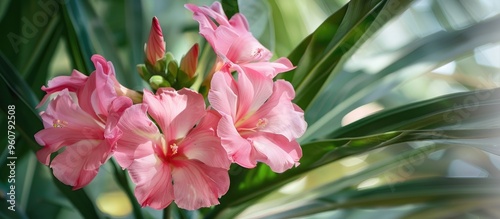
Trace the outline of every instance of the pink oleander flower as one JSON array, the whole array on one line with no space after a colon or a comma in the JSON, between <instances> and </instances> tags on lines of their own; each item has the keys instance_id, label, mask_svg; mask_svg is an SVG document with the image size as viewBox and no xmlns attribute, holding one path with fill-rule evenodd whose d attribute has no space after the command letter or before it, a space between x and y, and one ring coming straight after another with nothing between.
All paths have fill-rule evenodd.
<instances>
[{"instance_id":1,"label":"pink oleander flower","mask_svg":"<svg viewBox=\"0 0 500 219\"><path fill-rule=\"evenodd\" d=\"M272 56L272 53L255 39L249 30L248 23L245 17L241 14L237 13L229 20L226 16L219 2L215 2L209 7L205 6L201 7L191 4L186 4L185 7L194 13L194 19L200 23L200 34L204 36L216 53L224 63L224 67L220 71L237 71L241 72L262 74L273 79L279 73L288 71L294 68L291 62L286 58L280 58L274 62L268 62Z\"/></svg>"},{"instance_id":2,"label":"pink oleander flower","mask_svg":"<svg viewBox=\"0 0 500 219\"><path fill-rule=\"evenodd\" d=\"M165 51L166 47L162 32L162 30L158 20L156 17L153 17L152 22L152 24L149 36L148 41L145 45L145 49L146 59L151 65L155 66L157 61L162 59L165 55Z\"/></svg>"},{"instance_id":3,"label":"pink oleander flower","mask_svg":"<svg viewBox=\"0 0 500 219\"><path fill-rule=\"evenodd\" d=\"M187 88L177 91L171 88L159 88L155 95L149 91L145 90L143 104L134 105L125 111L118 124L119 129L124 133L119 141L115 156L119 164L128 170L132 180L136 184L135 195L138 201L143 207L148 206L155 209L162 209L166 207L173 201L181 208L191 210L218 204L218 199L227 192L229 185L228 171L230 162L224 149L220 144L220 140L216 134L216 126L221 116L212 110L206 111L203 96Z\"/></svg>"},{"instance_id":4,"label":"pink oleander flower","mask_svg":"<svg viewBox=\"0 0 500 219\"><path fill-rule=\"evenodd\" d=\"M302 110L296 105L292 103L295 93L291 84L283 80L274 81L266 76L258 74L247 74L239 73L236 81L231 75L221 72L216 72L213 77L208 97L211 106L221 114L221 119L217 127L217 132L222 144L232 161L246 168L254 168L258 162L262 162L270 166L273 171L281 173L297 164L302 155L302 150L296 140L305 132L307 125L304 119Z\"/></svg>"},{"instance_id":5,"label":"pink oleander flower","mask_svg":"<svg viewBox=\"0 0 500 219\"><path fill-rule=\"evenodd\" d=\"M86 186L96 176L100 166L107 161L112 154L121 135L121 131L115 127L123 111L132 105L132 100L125 96L119 96L115 87L115 79L113 74L109 74L109 65L99 56L92 56L96 69L89 77L84 77L76 71L69 77L58 77L49 82L49 88L44 89L48 94L57 93L56 97L49 103L46 110L40 114L45 128L35 134L35 140L44 147L36 153L38 160L45 165L50 165L56 178L65 184L73 186L74 190ZM50 158L51 154L58 151L64 148L51 162Z\"/></svg>"}]
</instances>

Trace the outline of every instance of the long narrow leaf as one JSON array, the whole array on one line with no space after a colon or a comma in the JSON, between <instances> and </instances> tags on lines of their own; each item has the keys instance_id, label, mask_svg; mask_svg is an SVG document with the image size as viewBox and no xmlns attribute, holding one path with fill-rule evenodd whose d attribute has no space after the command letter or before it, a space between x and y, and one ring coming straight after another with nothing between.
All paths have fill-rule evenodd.
<instances>
[{"instance_id":1,"label":"long narrow leaf","mask_svg":"<svg viewBox=\"0 0 500 219\"><path fill-rule=\"evenodd\" d=\"M80 12L77 10L72 12L71 8L76 7L74 2L68 2L68 4L63 7L63 18L65 26L65 36L67 41L69 53L71 58L73 62L74 68L86 74L90 74L91 70L93 69L92 64L90 57L95 53L88 36L85 32L84 27L81 20L78 19Z\"/></svg>"},{"instance_id":2,"label":"long narrow leaf","mask_svg":"<svg viewBox=\"0 0 500 219\"><path fill-rule=\"evenodd\" d=\"M7 116L9 106L14 107L14 112L16 127L15 133L19 133L27 142L29 147L34 150L38 148L38 144L34 140L33 135L42 128L40 120L38 113L35 108L38 102L38 99L14 67L0 52L0 79L1 77L0 85L9 90L4 94L10 97L11 102L4 101L0 101L1 113Z\"/></svg>"},{"instance_id":3,"label":"long narrow leaf","mask_svg":"<svg viewBox=\"0 0 500 219\"><path fill-rule=\"evenodd\" d=\"M422 154L429 154L445 148L443 145L433 144L432 145L420 148L417 150L411 150L383 160L379 162L372 163L365 169L353 174L350 174L349 177L343 177L332 181L315 189L303 191L283 198L277 201L273 201L270 203L265 202L262 204L266 206L265 210L259 212L251 213L250 214L256 217L292 217L304 209L307 209L309 201L333 194L355 185L359 184L365 180L374 177L402 165L399 161L410 160L415 156L419 156ZM224 216L237 216L230 211L226 211ZM251 200L250 204L254 204Z\"/></svg>"},{"instance_id":4,"label":"long narrow leaf","mask_svg":"<svg viewBox=\"0 0 500 219\"><path fill-rule=\"evenodd\" d=\"M400 129L415 129L428 128L442 126L454 126L458 129L460 125L465 125L467 121L476 121L482 117L487 119L489 118L496 119L499 115L498 109L500 102L500 88L494 89L482 90L452 94L428 100L422 101L409 105L396 108L372 115L341 128L327 137L332 138L336 138L360 136Z\"/></svg>"},{"instance_id":5,"label":"long narrow leaf","mask_svg":"<svg viewBox=\"0 0 500 219\"><path fill-rule=\"evenodd\" d=\"M221 3L222 6L225 13L228 18L232 17L233 15L239 12L239 9L238 0L222 0Z\"/></svg>"},{"instance_id":6,"label":"long narrow leaf","mask_svg":"<svg viewBox=\"0 0 500 219\"><path fill-rule=\"evenodd\" d=\"M355 108L378 99L386 94L393 88L400 84L406 78L397 76L406 74L405 69L409 69L418 64L426 63L424 67L419 70L422 73L429 71L461 55L471 52L479 46L495 42L500 38L500 31L496 27L500 21L500 15L486 21L458 31L450 32L439 32L417 41L399 50L400 55L389 65L375 74L368 74L361 71L355 72L348 72L342 71L338 77L333 78L329 78L328 87L321 91L306 111L306 118L310 125L307 131L301 139L303 142L329 134L340 127L343 116Z\"/></svg>"},{"instance_id":7,"label":"long narrow leaf","mask_svg":"<svg viewBox=\"0 0 500 219\"><path fill-rule=\"evenodd\" d=\"M471 201L476 201L482 199L487 199L491 201L500 201L500 191L497 187L500 179L494 178L447 178L435 177L437 178L420 179L362 190L354 189L349 189L339 192L334 195L318 200L313 201L307 208L294 215L295 217L308 215L320 212L342 208L361 207L379 207L421 203L433 203L437 205L444 202Z\"/></svg>"},{"instance_id":8,"label":"long narrow leaf","mask_svg":"<svg viewBox=\"0 0 500 219\"><path fill-rule=\"evenodd\" d=\"M373 34L375 30L368 32L367 31L377 16L388 2L383 0L365 2L367 1L352 1L331 16L322 24L318 28L314 33L306 38L288 57L298 67L293 71L282 75L282 77L292 82L297 91L295 100L298 105L303 108L307 108L311 101L313 96L318 92L341 59L346 52L353 48L362 37L367 37L366 34ZM399 3L400 7L394 11L399 11L407 5L409 1L404 1ZM391 16L395 16L397 13L392 12ZM380 25L375 26L380 28Z\"/></svg>"},{"instance_id":9,"label":"long narrow leaf","mask_svg":"<svg viewBox=\"0 0 500 219\"><path fill-rule=\"evenodd\" d=\"M56 178L52 175L53 176L53 180L58 189L64 194L79 211L81 215L85 218L102 218L100 214L98 212L96 208L96 207L87 194L84 189L81 189L73 191L70 186L66 185L62 183Z\"/></svg>"}]
</instances>

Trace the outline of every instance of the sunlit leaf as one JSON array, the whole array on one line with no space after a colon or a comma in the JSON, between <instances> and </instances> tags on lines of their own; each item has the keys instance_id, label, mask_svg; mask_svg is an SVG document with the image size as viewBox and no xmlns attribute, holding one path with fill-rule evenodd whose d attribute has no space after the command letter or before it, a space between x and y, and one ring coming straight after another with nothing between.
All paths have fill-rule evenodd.
<instances>
[{"instance_id":1,"label":"sunlit leaf","mask_svg":"<svg viewBox=\"0 0 500 219\"><path fill-rule=\"evenodd\" d=\"M433 69L461 55L472 52L476 47L497 41L500 37L500 31L495 27L500 21L500 15L489 20L461 30L452 32L439 32L414 42L398 51L399 55L386 67L380 71L374 74L369 74L365 72L352 72L342 71L338 77L331 81L326 88L319 93L306 111L306 119L311 124L301 140L307 142L308 140L320 137L332 132L341 127L341 121L344 115L355 108L378 99L405 80L404 74L417 64L426 65L426 67L421 67L419 71L423 73Z\"/></svg>"},{"instance_id":2,"label":"sunlit leaf","mask_svg":"<svg viewBox=\"0 0 500 219\"><path fill-rule=\"evenodd\" d=\"M297 209L294 213L293 217L309 215L320 212L342 208L350 208L355 207L359 208L376 207L381 207L410 204L429 203L429 204L438 205L445 203L454 203L475 202L478 200L484 199L495 202L500 201L500 192L497 188L500 179L478 178L448 178L434 177L436 178L419 179L371 188L359 190L354 188L348 189L338 192L333 195L315 200L309 202L307 208Z\"/></svg>"},{"instance_id":3,"label":"sunlit leaf","mask_svg":"<svg viewBox=\"0 0 500 219\"><path fill-rule=\"evenodd\" d=\"M324 22L318 28L315 32L307 37L288 57L297 68L291 72L282 75L282 77L292 82L296 90L296 96L295 101L301 108L307 108L314 97L318 92L346 52L352 49L361 38L367 34L372 34L377 30L374 28L380 28L381 24L374 26L369 33L367 31L373 23L388 1L379 0L377 1L370 1L368 4L364 1L352 1L337 11ZM399 7L391 10L394 10L390 16L394 16L400 11L408 5L409 1L404 1L399 3Z\"/></svg>"}]
</instances>

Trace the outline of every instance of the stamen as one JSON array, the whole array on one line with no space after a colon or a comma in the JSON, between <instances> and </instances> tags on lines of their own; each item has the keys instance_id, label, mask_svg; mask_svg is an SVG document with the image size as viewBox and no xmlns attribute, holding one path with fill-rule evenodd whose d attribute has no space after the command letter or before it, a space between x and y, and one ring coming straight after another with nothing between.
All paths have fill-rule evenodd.
<instances>
[{"instance_id":1,"label":"stamen","mask_svg":"<svg viewBox=\"0 0 500 219\"><path fill-rule=\"evenodd\" d=\"M53 123L53 127L57 128L61 128L66 126L68 123L68 122L62 120L56 119L58 120L54 120Z\"/></svg>"},{"instance_id":2,"label":"stamen","mask_svg":"<svg viewBox=\"0 0 500 219\"><path fill-rule=\"evenodd\" d=\"M255 58L260 58L262 54L261 54L263 50L263 48L258 48L252 51L252 56Z\"/></svg>"},{"instance_id":3,"label":"stamen","mask_svg":"<svg viewBox=\"0 0 500 219\"><path fill-rule=\"evenodd\" d=\"M268 124L268 120L265 118L261 119L259 119L256 125L256 128L263 128Z\"/></svg>"},{"instance_id":4,"label":"stamen","mask_svg":"<svg viewBox=\"0 0 500 219\"><path fill-rule=\"evenodd\" d=\"M175 155L178 151L178 147L175 142L174 144L170 145L170 147L172 151L172 155Z\"/></svg>"}]
</instances>

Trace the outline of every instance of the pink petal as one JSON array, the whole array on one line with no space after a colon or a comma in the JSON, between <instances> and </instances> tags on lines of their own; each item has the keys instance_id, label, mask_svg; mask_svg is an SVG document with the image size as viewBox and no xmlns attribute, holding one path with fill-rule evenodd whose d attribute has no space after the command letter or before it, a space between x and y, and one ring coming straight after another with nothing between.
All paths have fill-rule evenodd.
<instances>
[{"instance_id":1,"label":"pink petal","mask_svg":"<svg viewBox=\"0 0 500 219\"><path fill-rule=\"evenodd\" d=\"M230 26L234 28L236 31L237 32L241 33L245 32L249 32L249 27L247 19L242 14L238 13L236 14L234 14L229 21Z\"/></svg>"},{"instance_id":2,"label":"pink petal","mask_svg":"<svg viewBox=\"0 0 500 219\"><path fill-rule=\"evenodd\" d=\"M235 57L228 56L231 48L235 41L239 38L239 34L235 32L235 30L230 27L225 26L221 26L214 31L200 31L200 34L204 36L213 48L216 54L223 58L225 62L231 61L232 62L237 58ZM237 54L232 56L237 56Z\"/></svg>"},{"instance_id":3,"label":"pink petal","mask_svg":"<svg viewBox=\"0 0 500 219\"><path fill-rule=\"evenodd\" d=\"M42 87L41 89L47 93L43 98L41 102L37 105L37 108L44 104L51 94L67 89L71 92L75 92L79 89L84 86L88 78L87 76L81 73L76 70L73 70L71 76L59 76L52 79L48 81L48 85L47 87L43 86Z\"/></svg>"},{"instance_id":4,"label":"pink petal","mask_svg":"<svg viewBox=\"0 0 500 219\"><path fill-rule=\"evenodd\" d=\"M259 129L259 131L284 135L289 141L291 141L303 135L307 127L307 124L304 119L304 115L303 111L291 102L295 94L293 87L289 82L283 80L279 80L275 82L273 94L269 99L258 111L254 116L258 118L264 118L267 120L267 124L263 127Z\"/></svg>"},{"instance_id":5,"label":"pink petal","mask_svg":"<svg viewBox=\"0 0 500 219\"><path fill-rule=\"evenodd\" d=\"M100 166L109 158L112 152L112 146L105 141L93 140L83 140L75 144L67 146L63 152L57 155L51 163L50 167L54 170L53 173L55 177L65 184L73 186L73 190L81 188L87 185L96 176Z\"/></svg>"},{"instance_id":6,"label":"pink petal","mask_svg":"<svg viewBox=\"0 0 500 219\"><path fill-rule=\"evenodd\" d=\"M122 96L119 96L112 101L108 108L108 113L111 114L115 114L119 115L123 114L126 109L133 105L132 101L130 98Z\"/></svg>"},{"instance_id":7,"label":"pink petal","mask_svg":"<svg viewBox=\"0 0 500 219\"><path fill-rule=\"evenodd\" d=\"M102 131L95 131L91 129L81 127L80 129L72 128L48 128L41 130L34 135L36 142L44 147L37 151L37 157L40 162L46 165L48 165L50 161L50 155L65 146L72 145L78 142L86 140L103 140L103 135Z\"/></svg>"},{"instance_id":8,"label":"pink petal","mask_svg":"<svg viewBox=\"0 0 500 219\"><path fill-rule=\"evenodd\" d=\"M91 59L97 71L101 72L103 74L115 77L115 71L113 66L111 62L106 60L103 56L96 54L92 56Z\"/></svg>"},{"instance_id":9,"label":"pink petal","mask_svg":"<svg viewBox=\"0 0 500 219\"><path fill-rule=\"evenodd\" d=\"M95 119L105 121L108 115L108 109L111 103L117 96L114 86L114 69L111 62L107 62L103 57L98 55L93 55L92 59L95 65L96 70L90 75L88 80L84 87L77 92L80 107L93 116Z\"/></svg>"},{"instance_id":10,"label":"pink petal","mask_svg":"<svg viewBox=\"0 0 500 219\"><path fill-rule=\"evenodd\" d=\"M172 171L172 176L174 184L175 203L181 208L188 210L194 210L203 207L208 207L219 204L218 198L219 198L226 193L229 187L229 178L227 169L221 168L210 167L197 160L183 160L181 164L176 164Z\"/></svg>"},{"instance_id":11,"label":"pink petal","mask_svg":"<svg viewBox=\"0 0 500 219\"><path fill-rule=\"evenodd\" d=\"M188 134L179 147L181 153L191 160L198 160L209 166L228 169L231 163L224 148L221 145L220 139L216 134L216 128L221 116L211 109L195 128Z\"/></svg>"},{"instance_id":12,"label":"pink petal","mask_svg":"<svg viewBox=\"0 0 500 219\"><path fill-rule=\"evenodd\" d=\"M88 114L92 116L94 120L100 120L102 119L98 117L94 111L94 106L93 108L94 103L93 98L94 100L94 94L96 91L96 77L94 73L92 73L89 77L86 84L83 87L77 91L77 95L78 105Z\"/></svg>"},{"instance_id":13,"label":"pink petal","mask_svg":"<svg viewBox=\"0 0 500 219\"><path fill-rule=\"evenodd\" d=\"M239 65L243 71L247 73L248 74L261 74L266 76L270 78L274 78L277 74L289 71L294 69L295 68L289 59L283 57L278 59L273 62L262 62L244 63Z\"/></svg>"},{"instance_id":14,"label":"pink petal","mask_svg":"<svg viewBox=\"0 0 500 219\"><path fill-rule=\"evenodd\" d=\"M222 8L222 6L219 2L215 2L209 7L205 6L199 7L193 4L186 4L185 7L189 10L193 12L195 16L195 20L197 20L201 24L203 23L201 22L206 20L201 20L201 18L205 18L207 20L211 22L215 25L211 19L215 20L219 25L229 25L229 22Z\"/></svg>"},{"instance_id":15,"label":"pink petal","mask_svg":"<svg viewBox=\"0 0 500 219\"><path fill-rule=\"evenodd\" d=\"M259 74L251 74L239 73L238 76L237 86L238 92L238 105L237 114L235 119L237 123L238 122L246 117L250 116L262 106L268 99L271 95L273 91L273 83L272 79L271 79Z\"/></svg>"},{"instance_id":16,"label":"pink petal","mask_svg":"<svg viewBox=\"0 0 500 219\"><path fill-rule=\"evenodd\" d=\"M299 166L298 160L302 157L302 151L299 144L295 141L289 141L284 137L280 135L265 133L260 133L255 135L248 138L252 143L253 147L255 148L259 155L252 156L252 158L269 165L274 172L281 173L289 169L294 166Z\"/></svg>"},{"instance_id":17,"label":"pink petal","mask_svg":"<svg viewBox=\"0 0 500 219\"><path fill-rule=\"evenodd\" d=\"M55 118L65 123L64 126L74 127L76 128L89 127L95 129L104 128L104 124L99 121L93 120L91 116L87 112L83 111L81 107L76 103L75 103L67 90L64 90L58 94L58 95L49 105L46 110L44 114L53 118ZM50 125L53 126L54 124Z\"/></svg>"},{"instance_id":18,"label":"pink petal","mask_svg":"<svg viewBox=\"0 0 500 219\"><path fill-rule=\"evenodd\" d=\"M234 125L232 118L228 115L223 114L218 125L217 132L221 139L221 143L228 155L231 160L236 163L246 168L252 168L256 166L256 160L251 158L255 152L254 151L249 141L241 137Z\"/></svg>"},{"instance_id":19,"label":"pink petal","mask_svg":"<svg viewBox=\"0 0 500 219\"><path fill-rule=\"evenodd\" d=\"M104 136L110 145L116 145L117 142L121 137L123 133L118 127L118 123L121 116L125 110L132 106L132 99L125 97L122 96L115 98L109 107L109 114L106 121L106 126L104 130Z\"/></svg>"},{"instance_id":20,"label":"pink petal","mask_svg":"<svg viewBox=\"0 0 500 219\"><path fill-rule=\"evenodd\" d=\"M233 117L236 117L237 103L238 100L235 91L231 90L231 85L235 79L232 79L231 75L220 72L216 72L213 76L211 83L211 89L209 90L208 99L212 107L219 112L230 115Z\"/></svg>"},{"instance_id":21,"label":"pink petal","mask_svg":"<svg viewBox=\"0 0 500 219\"><path fill-rule=\"evenodd\" d=\"M211 13L209 16L216 18L217 22L222 25L224 25L223 22L227 20L227 18L223 10L222 6L220 2L213 2L209 9L214 12L213 16Z\"/></svg>"},{"instance_id":22,"label":"pink petal","mask_svg":"<svg viewBox=\"0 0 500 219\"><path fill-rule=\"evenodd\" d=\"M57 120L53 115L45 113L47 112L45 111L43 111L39 113L39 114L42 120L44 128L49 128L54 126L54 121Z\"/></svg>"},{"instance_id":23,"label":"pink petal","mask_svg":"<svg viewBox=\"0 0 500 219\"><path fill-rule=\"evenodd\" d=\"M154 154L137 159L129 166L128 170L132 180L136 184L135 195L142 207L148 206L154 209L160 210L168 206L173 201L174 197L171 172L169 165L159 162Z\"/></svg>"},{"instance_id":24,"label":"pink petal","mask_svg":"<svg viewBox=\"0 0 500 219\"><path fill-rule=\"evenodd\" d=\"M147 116L147 105L143 104L137 104L139 105L134 105L127 109L120 118L118 123L118 127L123 134L121 136L117 143L117 148L114 156L122 168L128 168L133 163L134 159L139 159L154 154L153 145L159 139L161 135L157 127Z\"/></svg>"},{"instance_id":25,"label":"pink petal","mask_svg":"<svg viewBox=\"0 0 500 219\"><path fill-rule=\"evenodd\" d=\"M37 142L44 147L36 153L39 161L47 165L49 162L50 154L59 150L62 146L71 145L81 140L94 139L100 140L104 139L104 124L94 120L94 119L80 108L71 98L67 90L63 90L58 95L49 105L46 111L41 115L46 128L36 133L34 137Z\"/></svg>"},{"instance_id":26,"label":"pink petal","mask_svg":"<svg viewBox=\"0 0 500 219\"><path fill-rule=\"evenodd\" d=\"M249 32L239 33L238 37L233 40L231 46L227 52L226 57L234 63L236 64L240 64L254 62L267 62L272 57L272 53L266 48ZM218 48L213 49L217 52Z\"/></svg>"},{"instance_id":27,"label":"pink petal","mask_svg":"<svg viewBox=\"0 0 500 219\"><path fill-rule=\"evenodd\" d=\"M200 94L187 88L177 91L172 88L160 88L155 95L148 91L144 91L144 101L149 107L148 112L151 116L159 125L167 141L174 140L185 137L187 134L206 113L205 104L203 96Z\"/></svg>"}]
</instances>

